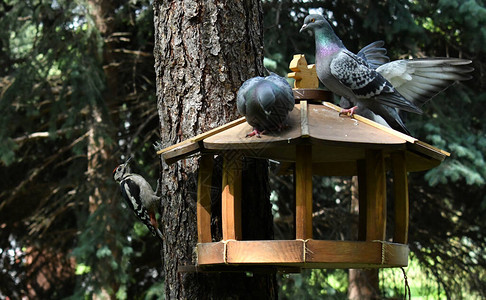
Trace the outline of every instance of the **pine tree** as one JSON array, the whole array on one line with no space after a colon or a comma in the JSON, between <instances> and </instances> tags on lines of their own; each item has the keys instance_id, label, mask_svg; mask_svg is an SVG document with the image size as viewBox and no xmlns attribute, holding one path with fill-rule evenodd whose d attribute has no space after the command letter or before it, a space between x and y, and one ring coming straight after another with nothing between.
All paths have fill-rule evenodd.
<instances>
[{"instance_id":1,"label":"pine tree","mask_svg":"<svg viewBox=\"0 0 486 300\"><path fill-rule=\"evenodd\" d=\"M155 50L158 106L162 144L166 147L223 124L236 119L236 93L242 82L263 72L262 31L262 13L260 1L249 0L233 1L185 1L154 1L156 39ZM276 298L275 274L255 274L250 278L244 273L179 273L179 266L195 265L193 252L197 241L196 216L196 179L198 162L197 158L190 158L168 166L164 161L161 173L163 192L162 202L163 206L162 223L165 244L163 249L166 286L166 297L172 299L185 299L254 297L264 299ZM264 238L271 236L271 219L267 178L267 165L263 162L251 162L245 177L254 179L249 187L250 191L243 200L243 206L248 210L246 223L261 229L243 229L243 238L254 238L259 235Z\"/></svg>"}]
</instances>

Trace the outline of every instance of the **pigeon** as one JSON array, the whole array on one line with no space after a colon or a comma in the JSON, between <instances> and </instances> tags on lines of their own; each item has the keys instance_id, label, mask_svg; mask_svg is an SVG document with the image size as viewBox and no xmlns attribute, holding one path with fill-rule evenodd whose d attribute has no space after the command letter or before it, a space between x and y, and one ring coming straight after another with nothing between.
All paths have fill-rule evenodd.
<instances>
[{"instance_id":1,"label":"pigeon","mask_svg":"<svg viewBox=\"0 0 486 300\"><path fill-rule=\"evenodd\" d=\"M366 62L371 68L376 69L384 64L388 63L390 60L388 56L386 56L387 50L383 47L385 43L381 41L376 41L366 46L360 50L356 55L361 58L366 61Z\"/></svg>"},{"instance_id":2,"label":"pigeon","mask_svg":"<svg viewBox=\"0 0 486 300\"><path fill-rule=\"evenodd\" d=\"M261 134L270 131L279 131L286 127L289 113L293 110L295 102L292 89L285 79L273 73L266 77L253 77L244 82L238 91L237 96L237 108L239 113L246 117L246 121L253 127L253 131L245 135L248 137L256 136L261 138Z\"/></svg>"},{"instance_id":3,"label":"pigeon","mask_svg":"<svg viewBox=\"0 0 486 300\"><path fill-rule=\"evenodd\" d=\"M414 59L406 59L385 63L376 67L376 71L380 74L394 86L397 91L407 99L419 107L421 107L438 94L457 81L470 80L471 76L467 74L475 69L468 66L471 62L471 60L456 58L416 58ZM389 124L379 115L364 107L360 108L358 107L354 112L383 125L393 128L404 133L409 134L408 130L404 126L399 114L390 110L390 113L396 117L396 121L400 126L392 126L394 123ZM344 108L349 108L353 105L347 98L341 97L340 106Z\"/></svg>"},{"instance_id":4,"label":"pigeon","mask_svg":"<svg viewBox=\"0 0 486 300\"><path fill-rule=\"evenodd\" d=\"M422 114L420 107L438 93L456 81L470 79L465 73L469 72L473 69L465 66L472 61L452 58L415 59L387 62L386 52L381 41L373 43L363 49L357 54L350 52L334 32L329 24L322 15L313 14L306 17L300 32L310 30L314 32L316 44L316 64L318 77L323 84L334 93L343 97L355 106L349 109L343 109L341 113L346 113L352 116L355 112L375 120L379 119L381 123L406 134L411 135L399 115L399 110Z\"/></svg>"},{"instance_id":5,"label":"pigeon","mask_svg":"<svg viewBox=\"0 0 486 300\"><path fill-rule=\"evenodd\" d=\"M375 69L384 64L389 62L390 60L387 55L387 50L383 47L385 43L382 41L376 41L361 49L356 55L361 58L367 62L373 69ZM351 108L353 106L351 102L347 99L345 97L341 97L339 105L345 109ZM362 113L360 110L360 114Z\"/></svg>"}]
</instances>

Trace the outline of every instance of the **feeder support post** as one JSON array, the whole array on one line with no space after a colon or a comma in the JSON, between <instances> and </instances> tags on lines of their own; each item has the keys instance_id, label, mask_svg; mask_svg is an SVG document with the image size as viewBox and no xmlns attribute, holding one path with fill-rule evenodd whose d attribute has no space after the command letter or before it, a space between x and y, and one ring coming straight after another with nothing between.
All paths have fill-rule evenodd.
<instances>
[{"instance_id":1,"label":"feeder support post","mask_svg":"<svg viewBox=\"0 0 486 300\"><path fill-rule=\"evenodd\" d=\"M393 174L394 202L395 213L394 242L404 244L408 243L409 210L409 204L408 183L405 156L403 152L398 152L391 155Z\"/></svg>"},{"instance_id":2,"label":"feeder support post","mask_svg":"<svg viewBox=\"0 0 486 300\"><path fill-rule=\"evenodd\" d=\"M198 243L207 243L212 241L210 224L211 220L211 190L212 178L213 164L214 160L213 155L206 155L201 156L198 178L197 201L197 219L198 239Z\"/></svg>"},{"instance_id":3,"label":"feeder support post","mask_svg":"<svg viewBox=\"0 0 486 300\"><path fill-rule=\"evenodd\" d=\"M241 215L242 182L242 167L241 154L234 151L230 151L224 154L222 187L222 222L223 240L241 240L242 236Z\"/></svg>"},{"instance_id":4,"label":"feeder support post","mask_svg":"<svg viewBox=\"0 0 486 300\"><path fill-rule=\"evenodd\" d=\"M304 144L296 146L296 165L295 169L296 195L296 239L301 239L306 240L312 238L312 146L309 144Z\"/></svg>"},{"instance_id":5,"label":"feeder support post","mask_svg":"<svg viewBox=\"0 0 486 300\"><path fill-rule=\"evenodd\" d=\"M366 241L385 240L386 226L386 216L387 212L386 201L386 178L384 156L383 150L365 150L365 159L366 169L365 174L366 194Z\"/></svg>"}]
</instances>

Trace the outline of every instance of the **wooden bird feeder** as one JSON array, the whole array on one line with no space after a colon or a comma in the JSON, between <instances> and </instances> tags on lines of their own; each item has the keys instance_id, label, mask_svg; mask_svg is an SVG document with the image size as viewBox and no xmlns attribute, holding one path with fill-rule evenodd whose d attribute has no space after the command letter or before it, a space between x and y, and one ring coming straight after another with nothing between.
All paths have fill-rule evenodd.
<instances>
[{"instance_id":1,"label":"wooden bird feeder","mask_svg":"<svg viewBox=\"0 0 486 300\"><path fill-rule=\"evenodd\" d=\"M198 268L219 268L223 270L229 266L293 268L379 268L407 266L409 249L407 243L409 212L407 173L431 169L442 162L448 153L401 133L359 116L352 118L339 116L340 108L329 103L311 104L306 100L300 100L290 115L290 125L287 130L276 133L263 134L261 138L245 138L253 128L242 118L157 152L170 164L199 152L201 156L197 195L197 215L198 243L196 247ZM242 187L241 160L244 156L271 159L293 167L294 172L296 208L295 240L269 240L249 241L241 239L241 195ZM359 188L359 241L314 240L312 234L312 175L331 176L358 176ZM222 241L213 242L210 226L211 212L211 180L214 155L223 155L222 206ZM386 239L386 171L393 171L394 209L394 230L393 239ZM296 99L303 97L301 91L295 90Z\"/></svg>"}]
</instances>

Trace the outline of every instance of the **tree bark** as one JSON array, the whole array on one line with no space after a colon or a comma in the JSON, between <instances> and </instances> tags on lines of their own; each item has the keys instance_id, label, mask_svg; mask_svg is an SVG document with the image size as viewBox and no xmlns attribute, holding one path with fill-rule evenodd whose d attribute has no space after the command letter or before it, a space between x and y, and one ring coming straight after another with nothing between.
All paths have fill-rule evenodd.
<instances>
[{"instance_id":1,"label":"tree bark","mask_svg":"<svg viewBox=\"0 0 486 300\"><path fill-rule=\"evenodd\" d=\"M161 139L164 148L226 123L238 117L236 109L236 92L244 80L263 73L262 7L259 0L217 1L213 0L163 1L154 1L155 45L154 53L157 78L157 103L160 121ZM161 227L164 238L163 253L167 299L180 299L235 298L252 296L267 299L276 298L276 286L275 273L247 275L235 273L178 273L178 266L195 265L194 248L197 242L196 215L196 199L198 158L190 158L171 165L161 162L161 180L162 198ZM244 164L248 166L243 176L255 179L250 183L252 188L246 191L243 200L246 211L253 204L245 199L263 199L258 205L268 202L264 209L270 209L267 177L261 170L266 168L266 162L252 161ZM248 225L255 221L257 214L246 214L242 211ZM243 236L255 238L250 227L243 225ZM262 223L271 222L271 213L263 214ZM265 226L267 233L264 238L271 236L271 226Z\"/></svg>"},{"instance_id":2,"label":"tree bark","mask_svg":"<svg viewBox=\"0 0 486 300\"><path fill-rule=\"evenodd\" d=\"M348 299L353 300L365 299L363 300L379 299L379 276L378 269L371 269L367 270L357 269L349 269L348 278ZM357 218L359 212L359 206L358 177L354 175L352 179L351 196L352 197L351 204L351 213L356 215ZM366 231L361 229L358 221L352 223L351 233L352 237L350 238L357 240L365 240Z\"/></svg>"}]
</instances>

